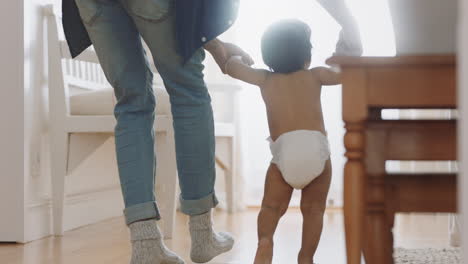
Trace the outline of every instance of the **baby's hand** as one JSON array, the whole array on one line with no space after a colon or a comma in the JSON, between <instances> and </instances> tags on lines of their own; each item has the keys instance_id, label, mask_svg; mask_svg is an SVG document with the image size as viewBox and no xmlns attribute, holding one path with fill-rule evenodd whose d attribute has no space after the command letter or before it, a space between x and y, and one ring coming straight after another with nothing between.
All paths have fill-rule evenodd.
<instances>
[{"instance_id":1,"label":"baby's hand","mask_svg":"<svg viewBox=\"0 0 468 264\"><path fill-rule=\"evenodd\" d=\"M226 62L224 66L224 72L228 74L229 74L229 65L233 64L234 63L239 63L247 65L249 64L246 64L241 56L235 55L237 56L231 56Z\"/></svg>"},{"instance_id":2,"label":"baby's hand","mask_svg":"<svg viewBox=\"0 0 468 264\"><path fill-rule=\"evenodd\" d=\"M225 69L226 62L233 56L240 56L245 64L250 65L254 63L252 57L244 51L239 47L234 44L220 41L219 39L214 39L205 45L204 48L210 52L223 73L226 74Z\"/></svg>"}]
</instances>

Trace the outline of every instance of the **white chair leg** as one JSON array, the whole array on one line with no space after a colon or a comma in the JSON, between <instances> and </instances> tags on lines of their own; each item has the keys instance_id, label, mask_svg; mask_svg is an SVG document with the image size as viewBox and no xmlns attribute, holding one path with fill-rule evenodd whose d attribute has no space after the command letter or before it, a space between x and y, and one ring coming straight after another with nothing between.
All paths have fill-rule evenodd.
<instances>
[{"instance_id":1,"label":"white chair leg","mask_svg":"<svg viewBox=\"0 0 468 264\"><path fill-rule=\"evenodd\" d=\"M450 214L449 217L449 236L450 246L455 247L460 247L461 243L460 234L460 228L459 215L455 214Z\"/></svg>"},{"instance_id":2,"label":"white chair leg","mask_svg":"<svg viewBox=\"0 0 468 264\"><path fill-rule=\"evenodd\" d=\"M227 170L225 170L225 179L227 207L228 213L232 214L233 213L235 212L235 196L235 191L234 187L235 185L234 181L235 181L234 177L235 169L235 145L234 140L231 136L228 141L229 143L229 158L228 165L229 163Z\"/></svg>"},{"instance_id":3,"label":"white chair leg","mask_svg":"<svg viewBox=\"0 0 468 264\"><path fill-rule=\"evenodd\" d=\"M156 186L156 191L157 201L161 215L161 226L165 239L169 239L173 237L174 226L175 222L176 203L177 175L177 171L175 153L175 146L173 130L169 129L165 134L163 140L157 142L157 159Z\"/></svg>"},{"instance_id":4,"label":"white chair leg","mask_svg":"<svg viewBox=\"0 0 468 264\"><path fill-rule=\"evenodd\" d=\"M51 162L52 198L53 220L53 231L54 235L59 236L63 235L64 230L63 229L64 201L65 203L65 179L67 172L68 149L69 137L68 133L62 132L55 133L51 132Z\"/></svg>"}]
</instances>

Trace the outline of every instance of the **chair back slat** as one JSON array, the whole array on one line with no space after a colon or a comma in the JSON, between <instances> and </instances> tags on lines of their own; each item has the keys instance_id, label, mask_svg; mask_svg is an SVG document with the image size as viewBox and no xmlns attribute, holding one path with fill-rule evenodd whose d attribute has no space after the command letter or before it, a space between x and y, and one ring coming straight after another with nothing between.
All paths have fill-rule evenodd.
<instances>
[{"instance_id":1,"label":"chair back slat","mask_svg":"<svg viewBox=\"0 0 468 264\"><path fill-rule=\"evenodd\" d=\"M208 83L207 85L211 95L214 113L214 117L216 122L230 123L233 124L237 121L236 118L236 112L238 92L240 91L241 87L239 84L221 83Z\"/></svg>"},{"instance_id":2,"label":"chair back slat","mask_svg":"<svg viewBox=\"0 0 468 264\"><path fill-rule=\"evenodd\" d=\"M72 60L68 45L64 37L60 14L55 10L53 5L49 4L43 8L47 20L48 32L49 82L49 99L51 116L54 118L63 118L69 115L69 100L70 88L77 88L81 90L96 90L110 87L100 66L98 58L93 48L89 48Z\"/></svg>"},{"instance_id":3,"label":"chair back slat","mask_svg":"<svg viewBox=\"0 0 468 264\"><path fill-rule=\"evenodd\" d=\"M63 53L63 49L61 45L59 29L61 28L60 21L53 4L45 5L43 10L46 15L47 26L48 54L48 65L49 87L49 110L52 124L64 122L65 116L69 114L68 91L64 76L64 64L62 61Z\"/></svg>"},{"instance_id":4,"label":"chair back slat","mask_svg":"<svg viewBox=\"0 0 468 264\"><path fill-rule=\"evenodd\" d=\"M98 90L107 88L111 87L108 84L104 83L100 83L90 80L88 80L71 76L66 76L66 80L67 84L71 87L77 88L85 90Z\"/></svg>"}]
</instances>

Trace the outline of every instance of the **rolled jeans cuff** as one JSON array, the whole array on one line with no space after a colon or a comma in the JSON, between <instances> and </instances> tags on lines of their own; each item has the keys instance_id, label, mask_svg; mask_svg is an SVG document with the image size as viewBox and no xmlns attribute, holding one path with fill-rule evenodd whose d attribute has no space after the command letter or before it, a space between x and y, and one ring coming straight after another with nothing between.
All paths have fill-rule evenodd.
<instances>
[{"instance_id":1,"label":"rolled jeans cuff","mask_svg":"<svg viewBox=\"0 0 468 264\"><path fill-rule=\"evenodd\" d=\"M198 215L203 214L207 212L218 204L218 201L214 192L200 199L194 200L184 200L181 195L179 199L180 201L180 208L183 213L189 215Z\"/></svg>"},{"instance_id":2,"label":"rolled jeans cuff","mask_svg":"<svg viewBox=\"0 0 468 264\"><path fill-rule=\"evenodd\" d=\"M160 220L160 215L156 202L152 201L153 202L148 202L134 205L124 209L125 220L127 225L137 221L153 219L158 220Z\"/></svg>"}]
</instances>

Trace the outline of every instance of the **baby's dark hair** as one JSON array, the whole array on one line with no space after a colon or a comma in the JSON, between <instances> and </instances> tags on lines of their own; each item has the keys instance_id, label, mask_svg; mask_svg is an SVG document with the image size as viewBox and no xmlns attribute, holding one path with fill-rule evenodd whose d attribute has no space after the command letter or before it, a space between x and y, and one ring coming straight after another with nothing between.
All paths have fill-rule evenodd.
<instances>
[{"instance_id":1,"label":"baby's dark hair","mask_svg":"<svg viewBox=\"0 0 468 264\"><path fill-rule=\"evenodd\" d=\"M305 23L296 19L288 19L279 21L269 26L263 36L261 42L262 55L264 63L273 71L279 73L289 73L301 70L304 68L305 63L310 62L312 46L310 39L311 33L310 27Z\"/></svg>"}]
</instances>

